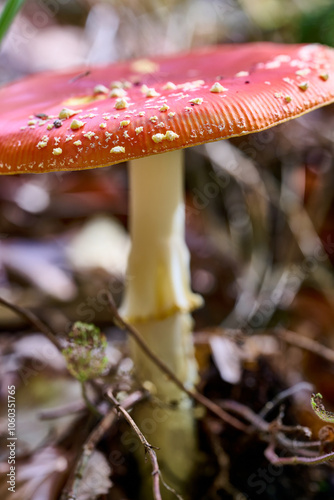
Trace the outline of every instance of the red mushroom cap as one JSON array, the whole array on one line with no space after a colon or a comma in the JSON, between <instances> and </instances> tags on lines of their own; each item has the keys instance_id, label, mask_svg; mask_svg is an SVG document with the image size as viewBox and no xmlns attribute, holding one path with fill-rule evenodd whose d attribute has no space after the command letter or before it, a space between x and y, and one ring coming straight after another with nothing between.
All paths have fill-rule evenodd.
<instances>
[{"instance_id":1,"label":"red mushroom cap","mask_svg":"<svg viewBox=\"0 0 334 500\"><path fill-rule=\"evenodd\" d=\"M99 167L132 159L262 130L286 121L334 101L334 50L320 45L286 45L267 43L257 43L204 48L191 52L169 57L131 61L106 66L40 74L14 83L0 89L0 174L70 170Z\"/></svg>"}]
</instances>

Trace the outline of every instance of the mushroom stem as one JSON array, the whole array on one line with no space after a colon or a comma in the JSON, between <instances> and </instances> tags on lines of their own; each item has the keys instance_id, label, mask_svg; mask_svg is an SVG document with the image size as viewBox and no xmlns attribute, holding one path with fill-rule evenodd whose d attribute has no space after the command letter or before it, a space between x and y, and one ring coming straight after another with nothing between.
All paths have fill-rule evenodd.
<instances>
[{"instance_id":1,"label":"mushroom stem","mask_svg":"<svg viewBox=\"0 0 334 500\"><path fill-rule=\"evenodd\" d=\"M128 264L126 293L122 312L131 323L145 322L149 319L162 319L171 315L175 312L189 312L201 305L202 301L201 297L193 293L190 288L189 253L185 243L185 212L183 196L183 155L181 150L139 159L130 162L130 231L132 239L132 247Z\"/></svg>"},{"instance_id":2,"label":"mushroom stem","mask_svg":"<svg viewBox=\"0 0 334 500\"><path fill-rule=\"evenodd\" d=\"M132 243L128 266L125 298L121 311L128 321L136 327L157 357L164 361L187 387L192 388L197 379L197 370L192 337L192 327L193 321L190 314L192 310L202 304L202 298L191 291L190 284L189 252L185 243L185 209L183 195L183 155L181 150L167 153L130 162L130 228ZM140 428L146 421L152 422L152 432L147 436L152 444L159 447L158 458L165 480L178 489L187 482L194 465L196 453L196 442L194 421L190 399L150 361L134 341L130 343L137 378L148 387L159 402L155 409L163 409L166 418L155 418L154 405L143 405L136 410L136 419Z\"/></svg>"},{"instance_id":3,"label":"mushroom stem","mask_svg":"<svg viewBox=\"0 0 334 500\"><path fill-rule=\"evenodd\" d=\"M183 195L183 151L174 151L156 156L136 160L130 163L130 230L132 238L132 245L128 265L126 290L122 313L128 321L136 326L157 356L164 360L186 386L193 386L197 376L191 333L191 317L188 313L202 303L201 297L192 292L190 286L189 252L185 243L185 209ZM158 397L165 402L181 400L180 390L163 376L149 359L133 344L132 349L138 378L143 382L147 380L154 383Z\"/></svg>"}]
</instances>

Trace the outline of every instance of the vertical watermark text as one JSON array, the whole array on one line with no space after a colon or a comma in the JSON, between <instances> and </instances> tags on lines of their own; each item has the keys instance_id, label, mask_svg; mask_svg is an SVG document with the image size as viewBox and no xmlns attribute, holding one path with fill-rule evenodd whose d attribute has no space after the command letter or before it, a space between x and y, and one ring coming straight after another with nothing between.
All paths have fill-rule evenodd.
<instances>
[{"instance_id":1,"label":"vertical watermark text","mask_svg":"<svg viewBox=\"0 0 334 500\"><path fill-rule=\"evenodd\" d=\"M16 432L16 408L15 387L15 385L8 386L8 435L7 439L8 457L9 472L7 473L7 477L8 491L15 493L16 481L16 439L17 441Z\"/></svg>"}]
</instances>

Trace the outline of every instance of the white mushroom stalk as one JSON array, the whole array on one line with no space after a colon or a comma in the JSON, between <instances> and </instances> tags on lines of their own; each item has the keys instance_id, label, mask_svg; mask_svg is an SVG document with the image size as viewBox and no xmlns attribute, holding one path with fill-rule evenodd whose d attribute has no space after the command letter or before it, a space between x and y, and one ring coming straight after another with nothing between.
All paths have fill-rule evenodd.
<instances>
[{"instance_id":1,"label":"white mushroom stalk","mask_svg":"<svg viewBox=\"0 0 334 500\"><path fill-rule=\"evenodd\" d=\"M158 155L139 159L130 162L130 230L132 241L132 248L128 265L128 277L123 312L131 322L144 322L150 319L163 319L176 312L188 312L198 307L202 302L200 296L193 293L190 288L189 252L185 243L185 212L183 190L183 150L178 150Z\"/></svg>"},{"instance_id":2,"label":"white mushroom stalk","mask_svg":"<svg viewBox=\"0 0 334 500\"><path fill-rule=\"evenodd\" d=\"M130 229L132 240L132 249L129 257L125 297L121 312L126 319L137 328L155 355L166 363L187 388L192 388L198 379L192 336L192 320L190 312L202 304L202 298L191 291L190 284L189 252L185 242L185 210L183 192L183 151L179 150L136 160L130 163ZM143 406L135 411L137 422L152 444L159 447L158 458L165 480L180 492L187 482L196 462L196 436L191 401L142 351L135 342L131 342L131 347L136 376L153 394L160 412L156 419L154 404ZM145 428L147 422L151 422L149 429ZM147 498L147 490L142 496Z\"/></svg>"},{"instance_id":3,"label":"white mushroom stalk","mask_svg":"<svg viewBox=\"0 0 334 500\"><path fill-rule=\"evenodd\" d=\"M202 304L202 298L191 291L190 285L189 252L185 243L185 211L183 195L183 152L180 150L140 159L130 162L130 231L132 239L132 246L128 264L126 290L122 313L130 323L136 325L146 341L157 356L163 360L188 387L192 387L196 379L196 365L194 357L191 333L191 319L188 313ZM136 371L141 381L151 381L156 387L158 397L167 402L173 400L180 391L163 375L134 344L133 349Z\"/></svg>"}]
</instances>

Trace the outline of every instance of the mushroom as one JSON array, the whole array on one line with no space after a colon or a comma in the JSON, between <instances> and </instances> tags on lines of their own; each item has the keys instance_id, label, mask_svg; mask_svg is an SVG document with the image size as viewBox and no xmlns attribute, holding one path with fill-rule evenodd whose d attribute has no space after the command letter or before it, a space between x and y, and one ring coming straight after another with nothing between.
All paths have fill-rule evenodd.
<instances>
[{"instance_id":1,"label":"mushroom","mask_svg":"<svg viewBox=\"0 0 334 500\"><path fill-rule=\"evenodd\" d=\"M130 228L132 243L122 314L137 327L157 356L164 360L188 388L196 384L197 374L191 335L191 311L203 304L201 297L193 293L190 286L189 253L184 240L183 149L195 145L264 130L334 101L334 50L320 45L286 45L265 43L200 48L193 52L162 58L154 58L147 66L136 61L95 68L37 75L0 89L0 174L35 173L88 169L128 161L130 172ZM132 345L137 376L143 382L149 381L154 394L165 404L176 402L183 408L190 408L190 402L172 382L166 379L136 346ZM179 420L169 428L163 447L166 459L176 475L185 476L192 438L190 438L183 454L175 444L175 427L179 426L177 438L181 442ZM158 437L154 443L162 447Z\"/></svg>"}]
</instances>

